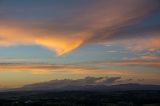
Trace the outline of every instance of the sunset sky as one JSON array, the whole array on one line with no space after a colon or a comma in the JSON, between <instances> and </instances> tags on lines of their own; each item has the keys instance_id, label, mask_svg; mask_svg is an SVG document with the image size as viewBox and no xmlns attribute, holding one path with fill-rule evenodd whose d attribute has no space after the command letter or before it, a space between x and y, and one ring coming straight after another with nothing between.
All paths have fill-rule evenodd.
<instances>
[{"instance_id":1,"label":"sunset sky","mask_svg":"<svg viewBox=\"0 0 160 106\"><path fill-rule=\"evenodd\" d=\"M132 83L155 84L160 84L160 0L0 0L0 88L11 88L39 82L43 82L58 79L77 79L84 78L88 76L99 77L121 77L121 83Z\"/></svg>"}]
</instances>

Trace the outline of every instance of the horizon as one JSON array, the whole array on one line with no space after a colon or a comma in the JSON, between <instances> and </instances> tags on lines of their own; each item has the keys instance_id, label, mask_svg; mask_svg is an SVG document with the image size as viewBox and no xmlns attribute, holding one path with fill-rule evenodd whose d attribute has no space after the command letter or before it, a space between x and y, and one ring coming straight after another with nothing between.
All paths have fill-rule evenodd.
<instances>
[{"instance_id":1,"label":"horizon","mask_svg":"<svg viewBox=\"0 0 160 106\"><path fill-rule=\"evenodd\" d=\"M0 93L18 92L28 92L26 91L33 92L70 92L83 92L87 91L94 92L117 92L121 91L125 92L132 91L159 91L160 89L160 84L147 84L136 82L129 82L133 79L125 79L125 80L120 77L89 77L89 76L82 79L65 79L57 80L57 79L44 82L40 82L26 85L13 88L2 88L0 89Z\"/></svg>"}]
</instances>

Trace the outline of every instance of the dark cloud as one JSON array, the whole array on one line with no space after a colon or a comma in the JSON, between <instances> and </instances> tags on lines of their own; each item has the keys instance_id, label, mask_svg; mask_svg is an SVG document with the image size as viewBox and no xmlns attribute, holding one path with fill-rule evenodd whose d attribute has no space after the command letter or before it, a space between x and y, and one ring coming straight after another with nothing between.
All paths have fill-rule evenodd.
<instances>
[{"instance_id":1,"label":"dark cloud","mask_svg":"<svg viewBox=\"0 0 160 106\"><path fill-rule=\"evenodd\" d=\"M51 87L56 88L54 89L58 88L70 86L80 86L95 85L110 85L114 84L119 80L121 80L121 77L87 77L83 79L77 79L75 80L71 79L57 80L53 80L48 82L33 84L25 86L24 87L24 88L28 87L29 88L36 88L38 89L44 87L50 88Z\"/></svg>"}]
</instances>

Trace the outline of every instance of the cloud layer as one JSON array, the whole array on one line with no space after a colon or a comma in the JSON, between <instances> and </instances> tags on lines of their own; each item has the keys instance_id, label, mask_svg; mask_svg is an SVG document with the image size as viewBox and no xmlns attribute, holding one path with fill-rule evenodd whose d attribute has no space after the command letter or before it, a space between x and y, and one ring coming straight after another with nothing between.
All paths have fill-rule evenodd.
<instances>
[{"instance_id":1,"label":"cloud layer","mask_svg":"<svg viewBox=\"0 0 160 106\"><path fill-rule=\"evenodd\" d=\"M140 0L142 1L136 0L123 0L119 1L115 0L103 0L99 1L95 1L91 3L86 5L82 8L78 9L80 10L75 9L75 15L63 14L65 19L61 21L57 20L50 21L45 19L42 21L37 19L37 21L31 19L31 20L20 19L12 18L6 15L11 8L6 9L1 9L1 14L6 14L0 17L0 46L22 45L40 45L45 47L57 53L57 55L62 55L71 51L81 46L89 43L93 43L106 42L111 39L123 38L120 33L123 32L127 32L129 27L140 21L145 17L149 15L153 12L158 10L160 6L158 5L160 4L158 0ZM159 32L153 36L155 32L151 33L152 48L159 49L158 43L157 36L159 36ZM134 37L135 35L129 33L127 37L128 38ZM39 14L33 12L33 17ZM146 41L144 40L140 42L141 43L146 43ZM13 13L16 13L16 10L12 9ZM135 43L139 46L139 42ZM143 36L147 34L141 35L138 36ZM56 11L53 11L54 15ZM40 13L43 14L44 11ZM144 32L144 30L139 32ZM53 14L53 18L55 18L54 16ZM71 17L70 18L65 17Z\"/></svg>"},{"instance_id":2,"label":"cloud layer","mask_svg":"<svg viewBox=\"0 0 160 106\"><path fill-rule=\"evenodd\" d=\"M90 74L97 75L102 75L106 74L119 75L125 74L123 75L131 75L136 73L132 72L128 72L123 70L123 71L111 69L103 69L95 67L82 65L66 64L31 64L15 63L1 63L0 66L0 71L5 72L9 71L18 72L30 72L34 74L40 74L57 73L64 73L84 75L92 75Z\"/></svg>"},{"instance_id":3,"label":"cloud layer","mask_svg":"<svg viewBox=\"0 0 160 106\"><path fill-rule=\"evenodd\" d=\"M143 55L145 56L140 56L135 58L125 59L119 60L107 61L103 61L91 62L91 64L95 64L110 65L119 65L122 66L120 65L125 66L146 66L150 67L159 68L160 66L160 56L152 55L145 55L147 56Z\"/></svg>"}]
</instances>

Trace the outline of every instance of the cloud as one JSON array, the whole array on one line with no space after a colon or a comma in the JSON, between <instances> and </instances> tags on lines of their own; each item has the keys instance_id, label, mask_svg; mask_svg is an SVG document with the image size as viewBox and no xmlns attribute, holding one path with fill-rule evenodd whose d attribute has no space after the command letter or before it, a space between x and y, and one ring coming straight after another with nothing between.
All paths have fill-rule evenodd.
<instances>
[{"instance_id":1,"label":"cloud","mask_svg":"<svg viewBox=\"0 0 160 106\"><path fill-rule=\"evenodd\" d=\"M112 38L116 38L121 31L127 30L128 27L138 22L155 10L159 9L159 1L155 0L149 1L151 0L123 0L119 1L115 0L103 0L99 1L95 1L89 4L77 11L79 13L68 17L72 19L67 19L61 22L56 20L50 21L40 21L20 19L8 19L4 17L0 17L0 46L22 45L40 45L45 47L57 53L57 55L62 55L71 51L79 47L88 43L106 42ZM2 9L3 13L8 11ZM34 18L34 16L36 15L32 14Z\"/></svg>"},{"instance_id":2,"label":"cloud","mask_svg":"<svg viewBox=\"0 0 160 106\"><path fill-rule=\"evenodd\" d=\"M140 36L138 38L126 39L120 40L122 41L118 41L115 43L119 43L123 45L129 49L127 50L139 52L144 51L153 51L160 50L160 41L159 43L160 39L160 33L159 29L156 31L147 31L144 33L137 34Z\"/></svg>"},{"instance_id":3,"label":"cloud","mask_svg":"<svg viewBox=\"0 0 160 106\"><path fill-rule=\"evenodd\" d=\"M140 70L127 69L123 68L118 68L118 69L115 67L116 68L99 67L102 65L109 65L107 66L113 65L111 66L118 65L126 65L124 66L132 65L136 65L141 66L146 65L148 66L159 67L159 63L146 62L136 61L114 61L106 62L108 61L104 61L102 62L96 62L90 63L92 65L87 65L88 63L84 65L84 64L79 65L75 64L40 64L16 63L0 63L0 72L29 72L36 75L37 74L47 74L64 75L68 76L69 74L70 78L72 78L76 75L81 76L106 76L104 75L111 76L117 76L128 77L133 78L131 77L142 78L155 78L159 75L158 72L153 70L152 72L153 73ZM99 83L101 82L100 80Z\"/></svg>"},{"instance_id":4,"label":"cloud","mask_svg":"<svg viewBox=\"0 0 160 106\"><path fill-rule=\"evenodd\" d=\"M29 63L31 64L19 63L0 63L0 71L3 72L7 71L20 72L31 72L33 74L42 74L57 73L61 74L61 73L65 74L64 73L84 75L98 75L96 74L101 75L107 74L110 75L123 75L121 74L127 75L131 75L135 74L134 72L130 72L126 71L110 69L103 69L95 67L83 65L66 64L33 64Z\"/></svg>"},{"instance_id":5,"label":"cloud","mask_svg":"<svg viewBox=\"0 0 160 106\"><path fill-rule=\"evenodd\" d=\"M126 60L128 59L123 60L119 60L115 61L117 60L111 61L104 61L92 62L92 64L96 64L109 65L118 65L133 66L149 66L153 67L157 68L155 67L159 68L160 66L160 61L156 59L157 60L153 60L156 58L152 57L145 57L141 59L140 58L136 59L137 58L133 59L130 59Z\"/></svg>"},{"instance_id":6,"label":"cloud","mask_svg":"<svg viewBox=\"0 0 160 106\"><path fill-rule=\"evenodd\" d=\"M44 86L48 88L49 87L59 88L63 87L72 86L77 86L81 87L79 86L95 85L110 85L114 84L120 80L121 80L121 77L85 77L87 78L79 79L67 79L57 80L53 80L46 82L42 83L38 83L24 86L26 89L26 87L29 88L40 88Z\"/></svg>"},{"instance_id":7,"label":"cloud","mask_svg":"<svg viewBox=\"0 0 160 106\"><path fill-rule=\"evenodd\" d=\"M143 55L145 56L141 56L140 59L151 61L153 60L154 61L159 61L160 60L160 56L156 55Z\"/></svg>"},{"instance_id":8,"label":"cloud","mask_svg":"<svg viewBox=\"0 0 160 106\"><path fill-rule=\"evenodd\" d=\"M45 74L53 72L61 72L59 73L68 72L78 74L84 74L82 73L86 71L83 70L94 70L94 68L82 66L75 65L63 64L58 65L60 64L31 64L15 63L1 63L0 66L0 71L13 71L22 72L27 71L37 74Z\"/></svg>"},{"instance_id":9,"label":"cloud","mask_svg":"<svg viewBox=\"0 0 160 106\"><path fill-rule=\"evenodd\" d=\"M106 77L102 77L95 81L97 84L105 84L103 85L108 84L112 84L121 79L121 77L112 77L108 78Z\"/></svg>"},{"instance_id":10,"label":"cloud","mask_svg":"<svg viewBox=\"0 0 160 106\"><path fill-rule=\"evenodd\" d=\"M6 21L8 22L0 22L2 23L0 26L0 45L5 46L15 45L19 44L24 45L41 45L48 48L52 50L55 50L58 55L60 55L72 50L76 48L83 42L83 38L77 36L84 33L76 34L68 36L64 34L60 34L53 31L45 31L48 29L39 28L39 25L36 24L36 25L33 24L31 28L30 25L27 25L23 23L15 22L10 22Z\"/></svg>"},{"instance_id":11,"label":"cloud","mask_svg":"<svg viewBox=\"0 0 160 106\"><path fill-rule=\"evenodd\" d=\"M45 76L50 75L59 79L65 78L69 78L74 79L80 78L88 76L114 76L114 78L110 78L106 77L96 79L92 78L88 78L88 80L86 81L93 83L93 81L97 84L103 84L120 83L125 82L123 79L119 79L122 77L128 79L146 79L142 82L151 82L151 81L160 83L159 82L159 70L157 71L158 70L153 70L153 67L147 69L151 71L149 71L141 69L128 68L124 67L115 68L114 65L124 65L122 66L134 65L143 66L141 65L154 66L155 68L155 64L149 63L136 62L130 61L132 62L122 61L116 61L112 62L99 62L91 63L90 65L86 65L90 63L80 64L44 64L46 63L41 64L21 63L0 63L0 73L6 73L10 72L22 74L27 74L25 75L32 74L36 79L36 75L41 75ZM109 66L114 66L111 68L107 67ZM102 67L103 64L106 67ZM158 65L158 69L159 69L159 63ZM127 80L126 82L129 81L131 80Z\"/></svg>"}]
</instances>

